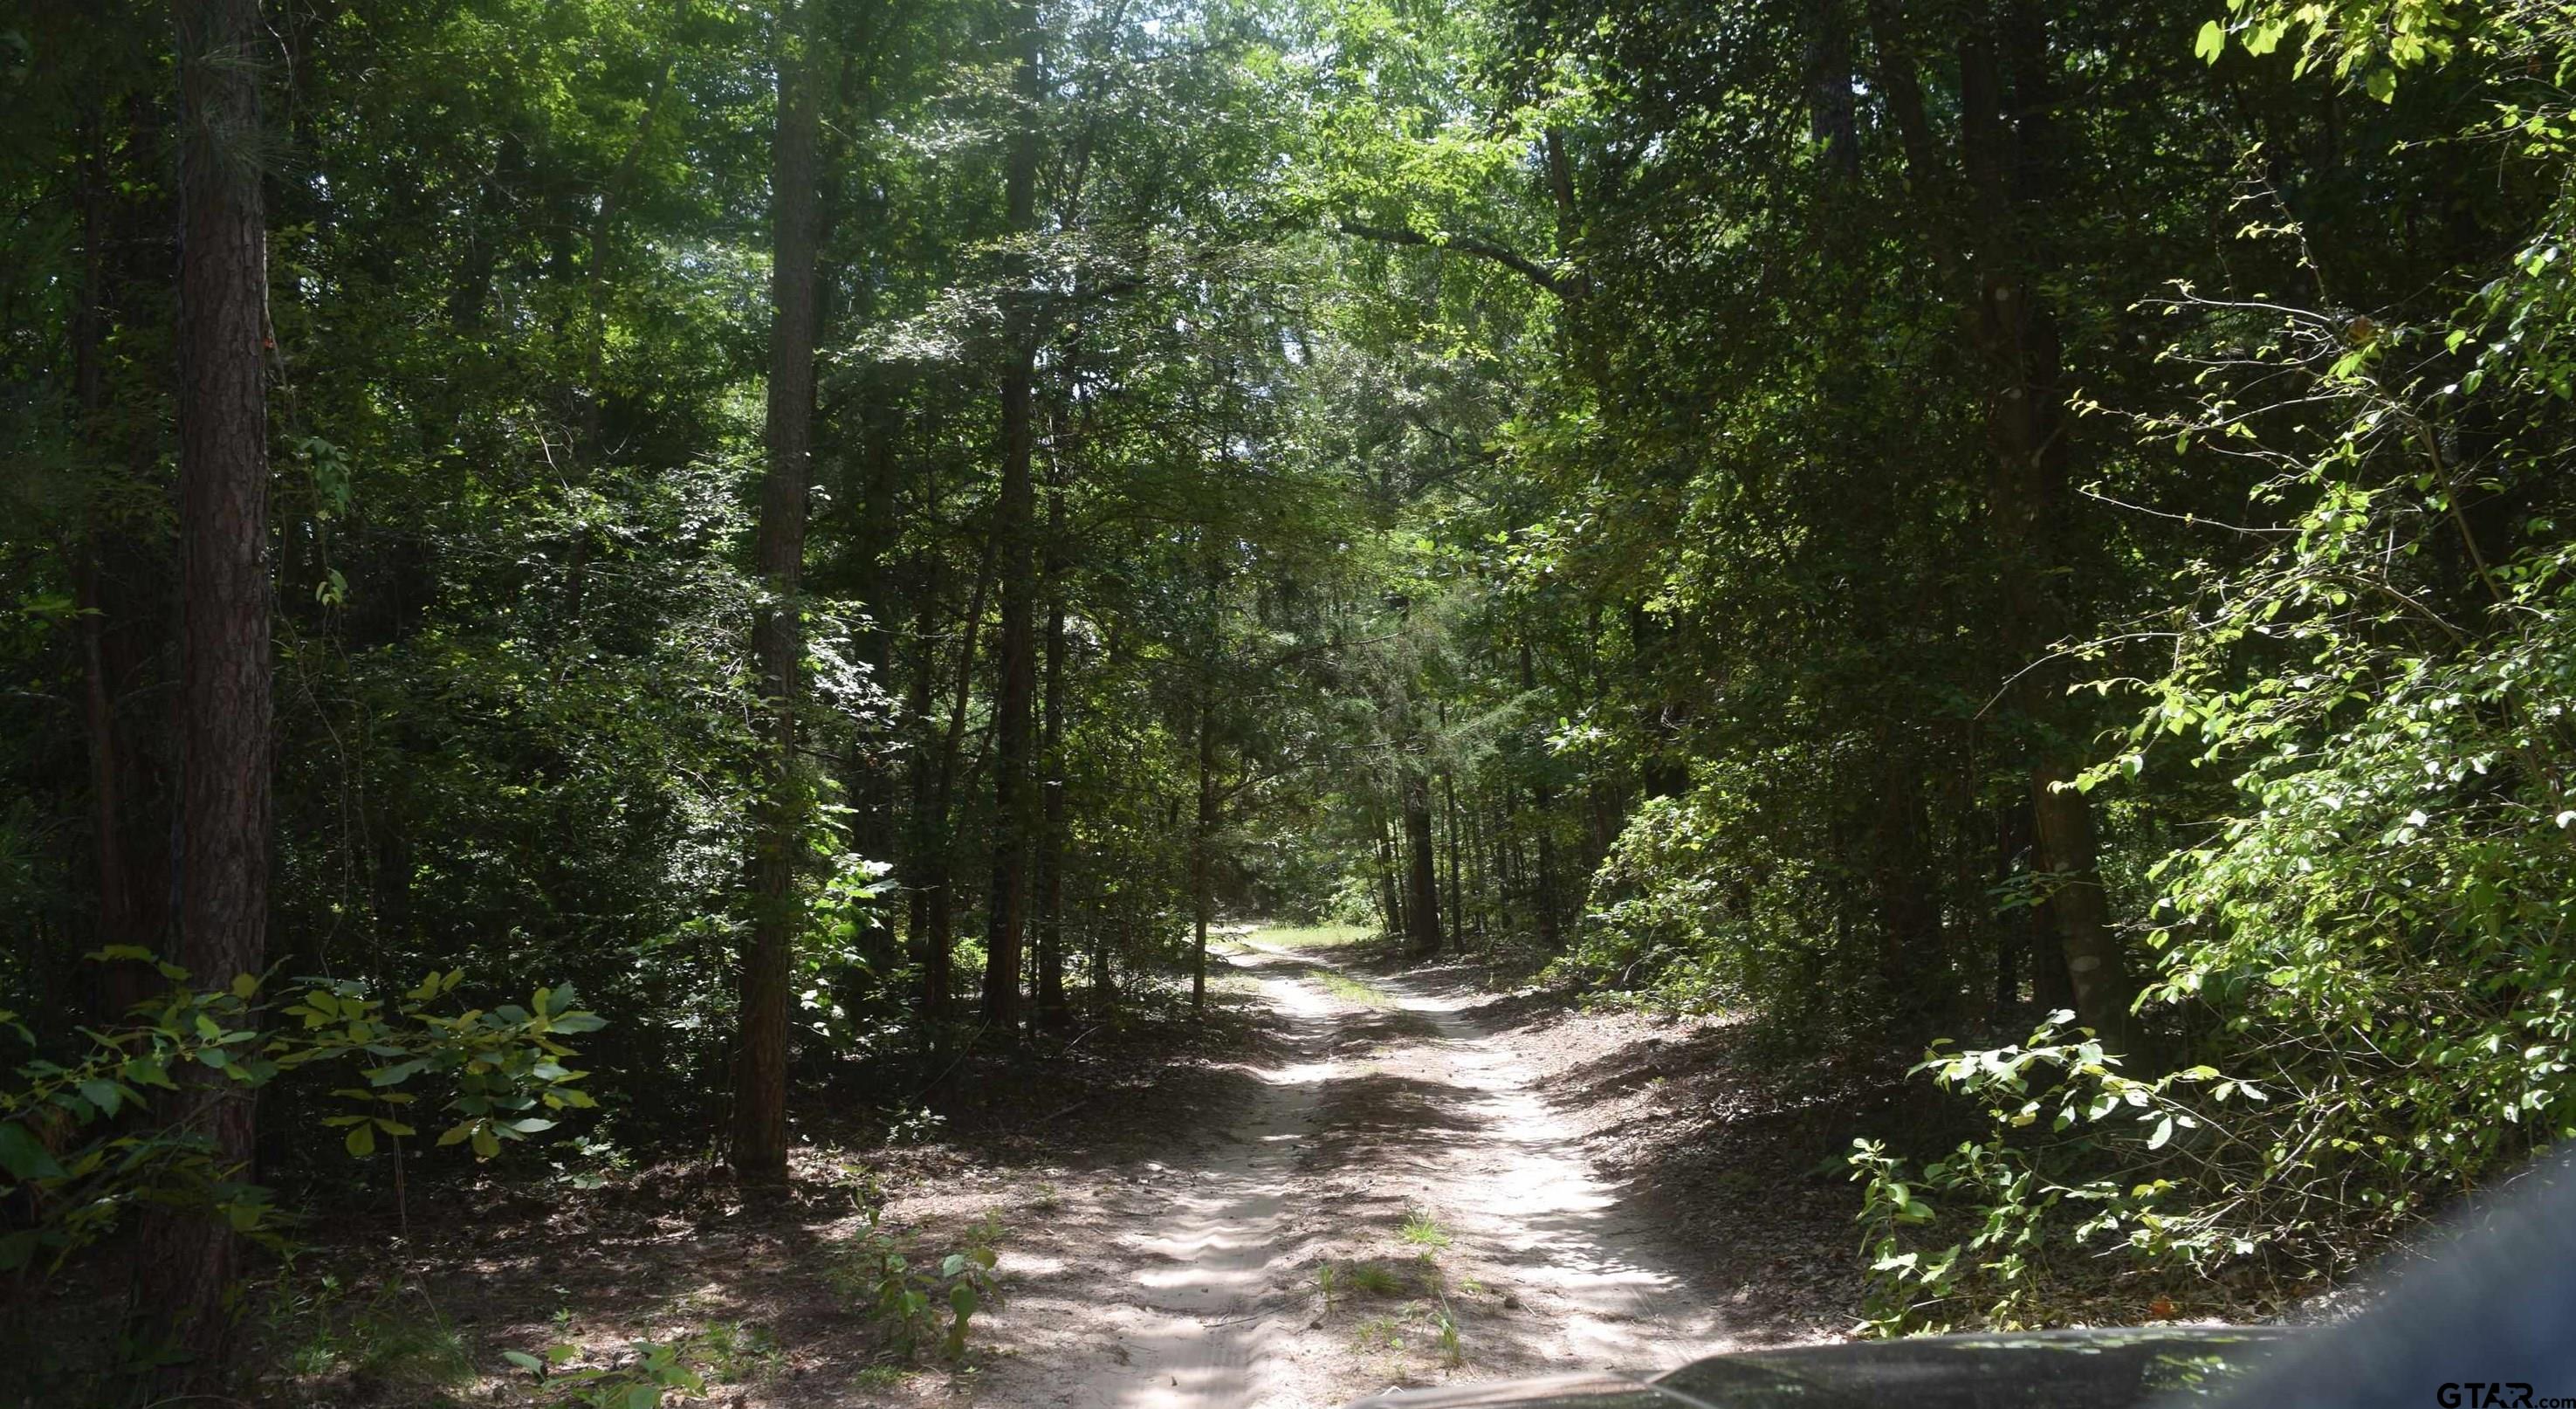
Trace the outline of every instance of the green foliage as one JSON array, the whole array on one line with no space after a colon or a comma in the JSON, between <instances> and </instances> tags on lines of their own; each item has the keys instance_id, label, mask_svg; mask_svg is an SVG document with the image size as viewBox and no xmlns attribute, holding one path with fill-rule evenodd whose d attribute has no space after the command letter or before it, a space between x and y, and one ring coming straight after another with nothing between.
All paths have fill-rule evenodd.
<instances>
[{"instance_id":1,"label":"green foliage","mask_svg":"<svg viewBox=\"0 0 2576 1409\"><path fill-rule=\"evenodd\" d=\"M934 1346L941 1357L955 1362L965 1356L972 1317L997 1299L998 1241L1003 1232L996 1216L988 1213L962 1250L945 1255L934 1268L915 1264L877 1226L875 1209L869 1210L867 1230L841 1248L831 1275L836 1290L868 1318L881 1335L886 1353L899 1362L912 1362Z\"/></svg>"},{"instance_id":2,"label":"green foliage","mask_svg":"<svg viewBox=\"0 0 2576 1409\"><path fill-rule=\"evenodd\" d=\"M2221 1310L2228 1272L2254 1258L2290 1266L2334 1253L2342 1186L2297 1150L2267 1141L2268 1092L2202 1065L2142 1081L2119 1073L2120 1061L2087 1032L2068 1033L2073 1014L2059 1011L2023 1044L1978 1052L1936 1052L1915 1069L1942 1089L1981 1103L1989 1131L1909 1176L1907 1162L1876 1141L1858 1140L1848 1162L1863 1195L1864 1252L1870 1272L1862 1326L1879 1336L1973 1325L2011 1329L2048 1323L2079 1263L2114 1252L2148 1269L2182 1274L2160 1284Z\"/></svg>"},{"instance_id":3,"label":"green foliage","mask_svg":"<svg viewBox=\"0 0 2576 1409\"><path fill-rule=\"evenodd\" d=\"M273 1349L281 1371L293 1381L312 1383L342 1378L351 1383L394 1386L403 1391L424 1394L456 1390L476 1375L474 1357L466 1337L418 1285L389 1280L362 1297L331 1274L303 1279L290 1267L263 1301L264 1339Z\"/></svg>"},{"instance_id":4,"label":"green foliage","mask_svg":"<svg viewBox=\"0 0 2576 1409\"><path fill-rule=\"evenodd\" d=\"M2251 470L2246 551L2194 562L2184 575L2190 605L2165 619L2174 650L2162 675L2122 682L2147 703L2122 755L2085 777L2084 787L2134 787L2167 758L2229 773L2229 806L2198 839L2155 861L2157 974L2141 1001L2187 1019L2203 1064L2140 1082L2043 1030L2025 1047L1934 1059L1925 1069L1985 1102L1992 1133L1906 1180L1902 1163L1865 1144L1853 1161L1868 1190L1875 1328L2026 1323L2079 1276L2078 1253L2110 1253L2188 1297L2243 1275L2333 1276L2425 1212L2575 1131L2576 962L2558 941L2570 909L2566 717L2576 706L2576 591L2562 518L2568 304L2549 232L2516 251L2454 314L2416 321L2182 293L2160 306L2191 328L2169 355L2198 374L2178 409L2134 418L2145 435L2206 444ZM2292 17L2345 77L2379 61L2485 86L2506 118L2462 137L2563 175L2562 106L2525 84L2533 66L2564 63L2573 30L2540 7L2513 7L2472 26L2434 6L2306 6ZM2563 193L2538 218L2547 233L2566 217ZM2374 96L2392 96L2383 67L2366 70Z\"/></svg>"},{"instance_id":5,"label":"green foliage","mask_svg":"<svg viewBox=\"0 0 2576 1409\"><path fill-rule=\"evenodd\" d=\"M440 1013L430 1005L453 998L463 971L429 974L390 1007L354 981L314 981L291 998L263 999L264 979L241 973L220 989L196 990L186 971L133 946L111 946L92 955L102 962L154 964L171 986L163 997L137 1006L126 1026L89 1031L90 1049L74 1063L31 1057L0 1095L0 1196L23 1192L36 1216L0 1237L0 1269L59 1269L143 1203L182 1207L255 1235L273 1232L275 1212L267 1192L220 1163L204 1138L168 1125L117 1118L150 1107L154 1092L178 1093L182 1076L249 1092L304 1070L338 1068L365 1085L334 1089L340 1113L317 1117L353 1157L373 1155L380 1135L397 1143L419 1133L404 1117L421 1098L414 1079L436 1090L434 1109L455 1118L436 1143L468 1143L478 1161L556 1125L552 1113L596 1105L562 1061L574 1054L560 1037L600 1030L604 1020L576 1006L570 985L535 990L528 1004ZM0 1020L32 1044L33 1034L4 1011Z\"/></svg>"},{"instance_id":6,"label":"green foliage","mask_svg":"<svg viewBox=\"0 0 2576 1409\"><path fill-rule=\"evenodd\" d=\"M569 1343L551 1345L540 1355L515 1350L503 1352L509 1364L533 1378L545 1402L595 1409L660 1409L672 1394L693 1398L705 1394L704 1376L684 1363L682 1346L640 1340L629 1345L623 1363L607 1366L582 1366L583 1347Z\"/></svg>"}]
</instances>

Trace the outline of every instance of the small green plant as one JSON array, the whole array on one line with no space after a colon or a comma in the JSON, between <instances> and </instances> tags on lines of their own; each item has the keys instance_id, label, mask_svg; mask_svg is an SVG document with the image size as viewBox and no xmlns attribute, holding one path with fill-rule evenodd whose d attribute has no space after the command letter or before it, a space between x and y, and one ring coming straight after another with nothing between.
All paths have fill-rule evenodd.
<instances>
[{"instance_id":1,"label":"small green plant","mask_svg":"<svg viewBox=\"0 0 2576 1409\"><path fill-rule=\"evenodd\" d=\"M1399 1229L1399 1238L1407 1244L1436 1250L1449 1248L1452 1240L1433 1215L1426 1211L1417 1209L1408 1211Z\"/></svg>"},{"instance_id":2,"label":"small green plant","mask_svg":"<svg viewBox=\"0 0 2576 1409\"><path fill-rule=\"evenodd\" d=\"M927 1144L937 1139L946 1122L944 1117L925 1106L909 1113L898 1113L889 1119L885 1143L896 1146L915 1146Z\"/></svg>"},{"instance_id":3,"label":"small green plant","mask_svg":"<svg viewBox=\"0 0 2576 1409\"><path fill-rule=\"evenodd\" d=\"M990 1211L969 1233L965 1250L944 1257L933 1274L912 1263L879 1228L875 1211L870 1210L868 1227L830 1278L837 1291L856 1302L885 1335L888 1351L902 1361L912 1361L935 1339L943 1356L953 1361L963 1355L972 1316L996 1298L997 1243L1005 1229Z\"/></svg>"},{"instance_id":4,"label":"small green plant","mask_svg":"<svg viewBox=\"0 0 2576 1409\"><path fill-rule=\"evenodd\" d=\"M1380 1315L1361 1322L1353 1331L1354 1346L1363 1351L1378 1349L1401 1349L1403 1344L1403 1326L1396 1317Z\"/></svg>"},{"instance_id":5,"label":"small green plant","mask_svg":"<svg viewBox=\"0 0 2576 1409\"><path fill-rule=\"evenodd\" d=\"M1443 1364L1453 1370L1463 1365L1463 1346L1458 1323L1453 1312L1444 1302L1434 1318L1437 1346L1441 1353Z\"/></svg>"},{"instance_id":6,"label":"small green plant","mask_svg":"<svg viewBox=\"0 0 2576 1409\"><path fill-rule=\"evenodd\" d=\"M685 1343L688 1352L703 1363L706 1373L722 1383L744 1383L765 1379L774 1374L785 1356L776 1336L764 1327L738 1321L718 1320L710 1323Z\"/></svg>"},{"instance_id":7,"label":"small green plant","mask_svg":"<svg viewBox=\"0 0 2576 1409\"><path fill-rule=\"evenodd\" d=\"M634 1165L631 1157L608 1138L594 1131L575 1136L569 1143L569 1152L573 1158L554 1162L558 1181L573 1189L590 1190L604 1187L615 1178L630 1171Z\"/></svg>"},{"instance_id":8,"label":"small green plant","mask_svg":"<svg viewBox=\"0 0 2576 1409\"><path fill-rule=\"evenodd\" d=\"M1335 1308L1335 1303L1338 1277L1336 1264L1328 1260L1320 1265L1317 1271L1317 1283L1324 1302L1324 1311L1328 1316Z\"/></svg>"},{"instance_id":9,"label":"small green plant","mask_svg":"<svg viewBox=\"0 0 2576 1409\"><path fill-rule=\"evenodd\" d=\"M682 1362L680 1347L647 1341L631 1342L632 1361L615 1367L577 1366L581 1348L571 1344L553 1344L540 1356L521 1351L504 1351L505 1359L536 1379L540 1393L554 1403L580 1405L587 1409L660 1409L669 1394L702 1395L706 1389L703 1377Z\"/></svg>"}]
</instances>

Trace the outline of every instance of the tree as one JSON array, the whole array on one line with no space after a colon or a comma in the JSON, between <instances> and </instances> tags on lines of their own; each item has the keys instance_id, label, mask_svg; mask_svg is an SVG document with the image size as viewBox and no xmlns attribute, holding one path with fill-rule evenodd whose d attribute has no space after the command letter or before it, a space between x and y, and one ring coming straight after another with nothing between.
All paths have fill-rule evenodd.
<instances>
[{"instance_id":1,"label":"tree","mask_svg":"<svg viewBox=\"0 0 2576 1409\"><path fill-rule=\"evenodd\" d=\"M994 818L983 999L984 1023L1006 1034L1016 1031L1022 1008L1021 974L1029 892L1029 860L1039 821L1032 731L1037 674L1035 616L1039 585L1039 552L1032 464L1036 433L1034 403L1038 326L1036 264L1026 243L1035 237L1044 80L1038 10L1033 0L1023 0L1011 10L1015 109L1009 140L1005 202L1006 230L1023 245L1012 253L1010 286L1003 291L1003 364L1000 394L1000 478L995 507L1000 609L995 661L999 674L994 723Z\"/></svg>"},{"instance_id":2,"label":"tree","mask_svg":"<svg viewBox=\"0 0 2576 1409\"><path fill-rule=\"evenodd\" d=\"M181 787L176 861L179 895L172 960L205 983L265 970L270 840L271 668L266 363L268 291L258 83L263 32L256 0L181 0L175 10L181 95L178 395L182 570ZM171 1355L162 1393L212 1393L226 1367L237 1241L228 1225L183 1208L157 1215L148 1229L134 1297L146 1344L166 1345ZM244 1172L253 1157L254 1109L248 1089L214 1068L195 1067L176 1122L205 1140L225 1178Z\"/></svg>"},{"instance_id":3,"label":"tree","mask_svg":"<svg viewBox=\"0 0 2576 1409\"><path fill-rule=\"evenodd\" d=\"M742 959L740 1041L731 1164L747 1181L778 1182L787 1177L787 1042L790 972L805 916L798 888L807 857L811 783L798 753L798 717L804 703L801 597L811 468L818 302L816 275L819 242L817 54L808 6L790 3L778 20L777 108L772 169L773 312L765 438L768 467L761 486L754 559L765 594L754 615L752 648L764 703L763 799L754 840L752 926Z\"/></svg>"}]
</instances>

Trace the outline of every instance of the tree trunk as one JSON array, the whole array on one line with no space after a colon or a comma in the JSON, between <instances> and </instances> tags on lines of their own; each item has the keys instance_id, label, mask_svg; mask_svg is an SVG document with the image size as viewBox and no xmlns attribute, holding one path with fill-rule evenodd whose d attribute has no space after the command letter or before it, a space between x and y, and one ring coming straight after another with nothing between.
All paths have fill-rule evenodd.
<instances>
[{"instance_id":1,"label":"tree trunk","mask_svg":"<svg viewBox=\"0 0 2576 1409\"><path fill-rule=\"evenodd\" d=\"M1372 803L1370 821L1375 854L1378 898L1386 933L1391 936L1405 933L1399 875L1401 868L1381 807Z\"/></svg>"},{"instance_id":2,"label":"tree trunk","mask_svg":"<svg viewBox=\"0 0 2576 1409\"><path fill-rule=\"evenodd\" d=\"M2007 100L1993 43L1975 31L1960 40L1962 164L1974 202L1972 261L1978 300L1971 333L1990 380L1986 425L1992 455L1988 516L2004 561L2005 639L2015 661L2043 659L2058 633L2063 612L2047 587L2047 574L2062 565L2058 531L2066 463L2061 350L2055 326L2015 235L2014 204L2047 193L2046 36L2035 14L2017 10L2004 33L2016 86ZM2064 712L2062 669L2043 666L2019 685L2036 726L2029 768L2037 856L2048 875L2050 913L2073 985L2077 1016L2114 1049L2135 1052L2138 1036L2130 1008L2137 994L2109 918L2095 863L2096 841L2089 797L2063 785L2076 771L2056 717ZM2020 129L2007 125L2007 101Z\"/></svg>"},{"instance_id":3,"label":"tree trunk","mask_svg":"<svg viewBox=\"0 0 2576 1409\"><path fill-rule=\"evenodd\" d=\"M897 449L902 424L892 389L878 387L877 402L866 416L859 501L862 524L856 589L867 614L852 643L855 657L867 667L871 681L882 692L894 678L894 628L886 613L894 581L885 561L896 540ZM899 845L893 762L900 745L899 724L889 716L871 718L861 732L845 782L852 807L851 844L859 855L881 862L893 860ZM865 973L855 977L867 991L845 993L845 1001L880 992L899 961L890 909L871 907L862 921L858 947Z\"/></svg>"},{"instance_id":4,"label":"tree trunk","mask_svg":"<svg viewBox=\"0 0 2576 1409\"><path fill-rule=\"evenodd\" d=\"M2048 36L2037 9L2015 3L2001 25L1990 12L1972 18L1958 40L1960 172L1966 185L1966 238L1953 242L1944 207L1951 184L1935 153L1912 50L1892 0L1869 0L1881 89L1907 158L1908 179L1935 262L1967 303L1967 341L1987 376L1988 514L2004 589L2002 639L2014 662L2041 660L2062 628L2048 579L2064 565L2059 522L2067 460L2059 337L2017 230L2016 205L2053 199L2055 144L2050 115ZM2077 1016L2114 1048L2135 1049L2134 982L2127 972L2095 868L2094 826L2088 797L2056 788L2075 772L2057 716L2064 712L2062 670L2030 669L2016 686L2033 726L2026 772L2033 801L2035 855L2052 895L2044 910L2074 983ZM2008 65L1998 65L1997 41L2008 50ZM2003 67L2015 82L2007 96Z\"/></svg>"},{"instance_id":5,"label":"tree trunk","mask_svg":"<svg viewBox=\"0 0 2576 1409\"><path fill-rule=\"evenodd\" d=\"M938 751L934 787L927 816L928 832L919 849L929 878L922 948L925 1016L944 1019L953 985L954 862L950 852L949 818L955 794L961 748L970 701L975 655L992 580L994 553L989 541L963 622L949 717Z\"/></svg>"},{"instance_id":6,"label":"tree trunk","mask_svg":"<svg viewBox=\"0 0 2576 1409\"><path fill-rule=\"evenodd\" d=\"M1062 757L1066 640L1063 576L1064 505L1062 483L1050 483L1047 570L1050 597L1044 647L1044 675L1040 748L1042 769L1043 815L1036 861L1039 899L1036 1005L1039 1023L1060 1028L1071 1016L1064 984L1064 841L1068 820Z\"/></svg>"},{"instance_id":7,"label":"tree trunk","mask_svg":"<svg viewBox=\"0 0 2576 1409\"><path fill-rule=\"evenodd\" d=\"M945 944L935 954L928 943L933 893L946 884L941 869L935 866L938 741L931 715L938 664L936 641L939 555L934 552L922 554L913 630L914 653L906 688L904 726L914 742L907 752L908 825L901 872L907 894L907 941L913 948L923 987L918 999L922 1017L934 1024L944 1018L948 987ZM935 507L925 511L935 519Z\"/></svg>"},{"instance_id":8,"label":"tree trunk","mask_svg":"<svg viewBox=\"0 0 2576 1409\"><path fill-rule=\"evenodd\" d=\"M1463 949L1466 937L1466 897L1461 862L1461 821L1455 793L1454 775L1444 770L1441 781L1442 803L1442 827L1445 855L1446 886L1448 894L1448 932Z\"/></svg>"},{"instance_id":9,"label":"tree trunk","mask_svg":"<svg viewBox=\"0 0 2576 1409\"><path fill-rule=\"evenodd\" d=\"M1543 776L1532 779L1532 804L1536 816L1535 901L1537 912L1537 932L1541 942L1551 953L1560 946L1560 919L1552 810L1555 802ZM1520 686L1525 695L1537 689L1533 651L1525 638L1518 644ZM1540 751L1534 770L1545 767L1544 750Z\"/></svg>"},{"instance_id":10,"label":"tree trunk","mask_svg":"<svg viewBox=\"0 0 2576 1409\"><path fill-rule=\"evenodd\" d=\"M740 1033L731 1163L738 1178L772 1184L787 1178L786 1066L792 960L804 916L795 885L806 858L807 788L797 754L797 718L802 701L800 595L810 473L817 307L819 121L806 37L793 10L782 16L772 188L774 310L766 420L768 464L760 499L754 555L765 596L753 619L752 645L765 705L762 717L765 778L754 840L752 930L742 959Z\"/></svg>"},{"instance_id":11,"label":"tree trunk","mask_svg":"<svg viewBox=\"0 0 2576 1409\"><path fill-rule=\"evenodd\" d=\"M1948 1016L1954 987L1944 941L1938 891L1925 837L1925 781L1917 759L1882 739L1878 747L1884 762L1871 823L1870 863L1881 928L1881 973L1890 1003L1889 1016L1899 1030L1918 1035Z\"/></svg>"},{"instance_id":12,"label":"tree trunk","mask_svg":"<svg viewBox=\"0 0 2576 1409\"><path fill-rule=\"evenodd\" d=\"M1207 974L1207 938L1213 910L1212 850L1217 818L1212 686L1202 685L1197 728L1197 795L1192 846L1192 883L1194 926L1192 1001L1194 1016L1204 1018Z\"/></svg>"},{"instance_id":13,"label":"tree trunk","mask_svg":"<svg viewBox=\"0 0 2576 1409\"><path fill-rule=\"evenodd\" d=\"M1026 906L1029 841L1033 832L1031 720L1035 680L1034 606L1037 597L1034 498L1031 475L1036 332L1030 273L1023 264L1020 285L1005 295L1006 357L1001 389L1001 476L996 501L1001 603L994 730L995 809L983 1013L987 1026L1006 1034L1016 1031L1021 1013L1020 975ZM1013 132L1007 165L1005 201L1008 230L1024 238L1034 231L1039 140L1033 109L1042 97L1036 7L1023 3L1014 19L1021 37L1015 88L1028 109Z\"/></svg>"},{"instance_id":14,"label":"tree trunk","mask_svg":"<svg viewBox=\"0 0 2576 1409\"><path fill-rule=\"evenodd\" d=\"M177 0L175 11L183 128L180 158L181 232L177 339L182 601L182 707L178 934L172 957L206 988L264 968L270 821L271 673L265 393L266 286L257 54L261 31L257 0ZM231 1335L224 1299L236 1277L236 1240L226 1222L189 1209L156 1210L144 1230L133 1302L142 1343L169 1355L152 1389L165 1399L209 1396L219 1387ZM209 1139L217 1166L236 1174L252 1157L255 1112L248 1090L193 1063L174 1114L177 1126Z\"/></svg>"},{"instance_id":15,"label":"tree trunk","mask_svg":"<svg viewBox=\"0 0 2576 1409\"><path fill-rule=\"evenodd\" d=\"M1428 777L1417 771L1405 779L1403 798L1403 819L1408 877L1404 907L1410 951L1418 958L1437 954L1443 946L1440 903L1436 878L1432 813Z\"/></svg>"}]
</instances>

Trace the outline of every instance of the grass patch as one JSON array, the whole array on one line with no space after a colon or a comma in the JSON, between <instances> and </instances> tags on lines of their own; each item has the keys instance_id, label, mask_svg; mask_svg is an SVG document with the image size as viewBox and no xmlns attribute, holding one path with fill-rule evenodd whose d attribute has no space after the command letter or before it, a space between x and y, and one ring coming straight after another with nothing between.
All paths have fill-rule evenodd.
<instances>
[{"instance_id":1,"label":"grass patch","mask_svg":"<svg viewBox=\"0 0 2576 1409\"><path fill-rule=\"evenodd\" d=\"M853 1377L852 1388L862 1391L885 1391L902 1387L916 1372L913 1366L887 1363L868 1366Z\"/></svg>"},{"instance_id":2,"label":"grass patch","mask_svg":"<svg viewBox=\"0 0 2576 1409\"><path fill-rule=\"evenodd\" d=\"M1319 925L1310 926L1265 927L1254 930L1249 937L1253 941L1273 948L1294 950L1342 948L1355 946L1377 938L1379 932L1372 927L1352 925Z\"/></svg>"},{"instance_id":3,"label":"grass patch","mask_svg":"<svg viewBox=\"0 0 2576 1409\"><path fill-rule=\"evenodd\" d=\"M1364 980L1334 969L1317 969L1314 977L1329 993L1338 998L1375 1009L1386 1009L1398 1006L1394 995Z\"/></svg>"},{"instance_id":4,"label":"grass patch","mask_svg":"<svg viewBox=\"0 0 2576 1409\"><path fill-rule=\"evenodd\" d=\"M1429 1249L1447 1249L1451 1244L1451 1237L1430 1213L1420 1210L1407 1211L1399 1230L1399 1237L1405 1243Z\"/></svg>"},{"instance_id":5,"label":"grass patch","mask_svg":"<svg viewBox=\"0 0 2576 1409\"><path fill-rule=\"evenodd\" d=\"M771 1378L785 1363L784 1351L774 1334L762 1327L737 1321L716 1321L688 1339L685 1346L692 1358L700 1360L708 1377L726 1383L753 1383Z\"/></svg>"},{"instance_id":6,"label":"grass patch","mask_svg":"<svg viewBox=\"0 0 2576 1409\"><path fill-rule=\"evenodd\" d=\"M280 1366L291 1379L311 1388L340 1378L370 1395L388 1389L425 1399L438 1398L476 1378L472 1345L424 1294L405 1295L406 1286L390 1282L363 1300L351 1296L335 1278L326 1275L310 1285L280 1287L271 1315L278 1341Z\"/></svg>"}]
</instances>

